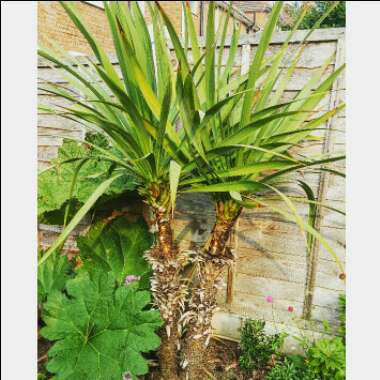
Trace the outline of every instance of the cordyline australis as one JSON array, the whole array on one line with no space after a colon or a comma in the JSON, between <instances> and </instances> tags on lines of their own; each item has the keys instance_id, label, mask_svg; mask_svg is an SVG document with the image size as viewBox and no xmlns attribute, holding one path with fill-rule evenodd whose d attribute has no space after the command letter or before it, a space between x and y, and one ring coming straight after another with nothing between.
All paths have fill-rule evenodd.
<instances>
[{"instance_id":1,"label":"cordyline australis","mask_svg":"<svg viewBox=\"0 0 380 380\"><path fill-rule=\"evenodd\" d=\"M212 313L216 306L216 293L220 276L234 258L228 244L232 230L244 207L268 206L285 218L299 224L306 233L310 248L313 239L318 238L328 251L334 254L324 239L313 228L316 202L311 188L305 182L296 182L306 194L310 205L310 215L308 225L299 217L291 199L276 187L289 180L289 173L311 168L325 170L322 164L339 160L343 156L312 158L300 158L294 148L314 139L310 132L320 128L331 117L343 108L343 103L331 111L317 113L320 102L324 98L343 69L339 67L322 81L322 77L333 60L333 55L317 70L292 101L285 103L281 100L288 83L306 46L308 38L339 2L333 3L330 9L305 36L289 60L287 68L283 68L284 56L289 52L288 45L305 15L306 9L301 14L279 50L271 55L266 54L273 33L277 25L282 7L282 2L276 2L262 34L253 59L246 73L235 78L233 67L238 49L239 28L234 26L227 58L223 56L230 19L228 11L216 30L215 25L215 2L210 2L203 55L188 5L183 9L186 17L185 30L185 46L190 46L194 62L203 61L193 76L185 72L177 77L176 89L179 99L179 112L188 140L197 158L191 165L193 177L181 184L192 184L185 192L211 192L215 204L216 220L209 239L194 260L197 270L193 283L187 310L183 316L187 323L187 332L185 337L183 366L187 368L189 379L202 379L207 362L207 346L210 338ZM163 13L163 18L168 30L181 68L189 66L187 57L168 18ZM266 198L274 195L285 203L291 211L287 212L272 206L266 202ZM226 103L216 116L209 116L208 112L222 102Z\"/></svg>"},{"instance_id":2,"label":"cordyline australis","mask_svg":"<svg viewBox=\"0 0 380 380\"><path fill-rule=\"evenodd\" d=\"M276 2L247 73L237 76L233 68L239 43L239 30L230 17L231 7L215 31L215 2L210 2L204 50L198 39L188 4L183 2L185 33L184 42L179 38L170 20L157 2L147 2L152 22L152 33L148 32L147 24L136 2L129 8L122 2L104 2L121 75L117 73L111 61L91 34L71 2L60 3L91 46L95 59L70 57L54 47L39 49L40 56L59 68L70 87L70 91L59 84L47 84L42 90L69 101L70 107L43 107L44 110L78 122L104 135L114 150L109 151L93 143L85 142L98 152L96 159L113 163L109 178L100 185L64 229L61 235L39 262L43 262L60 245L115 179L126 173L133 175L140 194L155 216L156 239L153 247L146 255L153 268L152 289L155 301L164 321L159 359L162 378L176 380L183 374L190 379L204 379L206 349L210 338L212 313L215 308L215 297L220 275L234 258L228 243L233 228L243 208L261 205L270 207L284 217L300 225L310 239L319 239L329 252L334 253L327 243L313 227L313 213L306 224L298 215L291 198L277 188L288 180L288 173L309 170L329 170L325 165L343 156L304 157L297 154L294 148L299 144L315 139L311 134L341 109L343 105L327 112L316 113L321 102L344 67L338 68L321 82L321 78L334 57L330 57L313 75L294 99L287 102L282 101L286 85L292 75L306 45L312 29L299 44L286 69L282 67L289 43L305 13L301 14L295 26L277 52L269 56L265 54L279 18L282 2ZM177 192L193 192L212 193L217 217L211 235L203 249L197 252L180 252L173 239L172 220ZM270 195L282 199L289 208L289 212L272 206L265 201ZM306 194L311 210L315 210L316 203L311 189L305 182L298 182ZM223 56L229 24L233 24L227 61ZM169 42L164 38L167 30L177 61L175 68L171 61ZM196 276L187 279L185 268L194 265ZM177 348L181 346L181 373ZM192 62L188 58L187 50L191 50Z\"/></svg>"}]
</instances>

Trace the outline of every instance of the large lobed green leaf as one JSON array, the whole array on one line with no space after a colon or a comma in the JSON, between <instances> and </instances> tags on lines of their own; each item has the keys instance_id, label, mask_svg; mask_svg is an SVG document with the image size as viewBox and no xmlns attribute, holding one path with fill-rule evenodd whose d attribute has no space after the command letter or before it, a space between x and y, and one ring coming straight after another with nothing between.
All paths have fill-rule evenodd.
<instances>
[{"instance_id":1,"label":"large lobed green leaf","mask_svg":"<svg viewBox=\"0 0 380 380\"><path fill-rule=\"evenodd\" d=\"M70 200L75 200L83 204L100 184L109 177L111 169L111 163L97 158L96 153L90 147L75 141L68 140L64 140L63 145L59 148L57 158L51 161L53 166L49 169L41 173L38 177L38 215L39 217L48 212L60 210L64 204ZM126 191L134 189L134 184L131 176L123 175L111 185L105 194L110 195L120 194ZM75 175L77 179L73 182ZM81 165L77 173L78 166Z\"/></svg>"},{"instance_id":2,"label":"large lobed green leaf","mask_svg":"<svg viewBox=\"0 0 380 380\"><path fill-rule=\"evenodd\" d=\"M151 302L149 291L138 291L134 285L115 287L115 279L112 273L88 272L82 271L73 279L68 281L66 287L67 295L57 291L53 292L44 306L44 321L47 325L41 329L41 335L49 340L56 341L48 353L49 360L46 368L52 373L56 374L55 380L120 380L124 374L129 373L134 380L139 375L147 373L148 369L147 361L141 354L158 348L161 339L154 333L162 324L158 311L144 309Z\"/></svg>"},{"instance_id":3,"label":"large lobed green leaf","mask_svg":"<svg viewBox=\"0 0 380 380\"><path fill-rule=\"evenodd\" d=\"M141 219L136 223L128 221L126 217L120 217L109 223L102 221L94 224L85 236L81 236L77 238L77 244L80 251L80 257L84 264L86 269L98 268L113 274L119 284L123 283L127 275L135 275L141 277L140 285L144 287L149 287L150 266L143 256L144 252L150 248L153 242L153 236L148 230L145 222Z\"/></svg>"}]
</instances>

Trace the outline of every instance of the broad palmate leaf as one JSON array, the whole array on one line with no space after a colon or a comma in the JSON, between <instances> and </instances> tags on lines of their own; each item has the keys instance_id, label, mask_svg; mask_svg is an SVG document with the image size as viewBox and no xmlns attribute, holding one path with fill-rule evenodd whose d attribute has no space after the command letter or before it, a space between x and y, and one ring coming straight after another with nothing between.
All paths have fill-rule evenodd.
<instances>
[{"instance_id":1,"label":"broad palmate leaf","mask_svg":"<svg viewBox=\"0 0 380 380\"><path fill-rule=\"evenodd\" d=\"M86 235L77 238L77 244L80 251L80 257L84 263L86 269L96 268L100 268L105 271L111 271L115 277L119 285L123 283L127 275L135 275L141 277L141 286L149 287L149 276L151 272L150 266L143 256L145 251L149 249L153 242L153 236L148 230L146 223L141 219L137 222L131 222L125 217L120 217L108 223L105 221L101 221L93 225Z\"/></svg>"},{"instance_id":2,"label":"broad palmate leaf","mask_svg":"<svg viewBox=\"0 0 380 380\"><path fill-rule=\"evenodd\" d=\"M56 291L49 295L48 299L44 306L44 321L46 326L41 329L41 335L52 341L56 341L48 353L49 360L47 366L48 371L56 374L55 380L121 380L124 374L129 373L134 380L139 375L147 373L148 369L147 361L141 354L156 349L160 344L160 338L154 333L162 324L158 310L144 310L151 300L149 291L139 291L135 285L116 287L114 276L110 273L80 271L74 279L68 281L66 285L67 297L64 293Z\"/></svg>"},{"instance_id":3,"label":"broad palmate leaf","mask_svg":"<svg viewBox=\"0 0 380 380\"><path fill-rule=\"evenodd\" d=\"M76 141L64 140L63 144L58 151L58 157L52 161L52 168L42 172L38 177L38 217L48 212L60 210L65 203L70 200L76 200L81 203L84 203L100 184L109 177L112 171L112 164L104 160L100 160L90 146ZM128 190L134 190L134 185L130 176L124 175L114 182L105 194L112 195L120 194Z\"/></svg>"}]
</instances>

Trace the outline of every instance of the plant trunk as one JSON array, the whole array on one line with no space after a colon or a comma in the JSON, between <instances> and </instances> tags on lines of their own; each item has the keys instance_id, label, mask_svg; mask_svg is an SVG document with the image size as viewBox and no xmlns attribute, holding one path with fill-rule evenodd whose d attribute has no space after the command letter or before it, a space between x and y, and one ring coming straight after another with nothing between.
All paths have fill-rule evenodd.
<instances>
[{"instance_id":1,"label":"plant trunk","mask_svg":"<svg viewBox=\"0 0 380 380\"><path fill-rule=\"evenodd\" d=\"M226 267L231 264L233 260L233 256L228 245L233 228L241 212L241 208L234 202L230 200L226 202L217 202L216 207L216 221L208 241L198 257L197 264L197 277L193 286L187 314L187 332L185 341L184 352L185 360L182 366L186 368L186 379L193 380L208 378L204 369L208 367L209 360L207 347L211 336L211 323L213 312L216 307L216 296L219 285L221 275Z\"/></svg>"},{"instance_id":2,"label":"plant trunk","mask_svg":"<svg viewBox=\"0 0 380 380\"><path fill-rule=\"evenodd\" d=\"M178 372L177 349L179 342L178 322L184 300L186 296L186 290L180 278L180 271L182 267L181 259L178 255L177 249L174 243L171 225L172 220L170 206L165 191L161 191L159 198L156 193L149 201L154 214L156 229L156 240L154 245L150 251L145 256L152 265L153 273L151 281L151 288L156 306L160 311L164 324L161 330L161 344L158 354L161 376L162 380L179 380Z\"/></svg>"},{"instance_id":3,"label":"plant trunk","mask_svg":"<svg viewBox=\"0 0 380 380\"><path fill-rule=\"evenodd\" d=\"M176 329L171 334L169 337L166 333L166 329L162 329L161 338L161 344L158 352L158 356L160 368L161 379L164 380L168 379L179 380L178 367L178 349L177 351L179 337Z\"/></svg>"}]
</instances>

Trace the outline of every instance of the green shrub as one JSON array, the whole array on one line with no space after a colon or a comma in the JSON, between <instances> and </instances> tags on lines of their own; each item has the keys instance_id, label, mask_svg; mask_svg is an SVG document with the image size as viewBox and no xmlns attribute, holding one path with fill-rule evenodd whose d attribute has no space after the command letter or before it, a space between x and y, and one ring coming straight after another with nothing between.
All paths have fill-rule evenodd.
<instances>
[{"instance_id":1,"label":"green shrub","mask_svg":"<svg viewBox=\"0 0 380 380\"><path fill-rule=\"evenodd\" d=\"M345 380L345 346L341 337L335 337L333 338L327 338L316 341L307 352L307 366L313 375L319 379L326 380Z\"/></svg>"},{"instance_id":2,"label":"green shrub","mask_svg":"<svg viewBox=\"0 0 380 380\"><path fill-rule=\"evenodd\" d=\"M137 376L148 372L147 360L141 354L157 349L160 344L160 338L154 333L162 324L158 310L146 310L151 301L151 297L149 291L139 291L137 284L117 286L115 277L111 272L107 273L96 271L89 273L83 270L79 270L75 278L66 282L66 293L55 291L49 294L48 299L44 306L43 318L46 326L41 329L41 335L47 339L55 342L48 352L49 361L46 367L49 372L56 374L55 380L82 379L98 379L121 380L122 376L128 373L131 379L137 380Z\"/></svg>"},{"instance_id":3,"label":"green shrub","mask_svg":"<svg viewBox=\"0 0 380 380\"><path fill-rule=\"evenodd\" d=\"M137 290L148 287L151 270L150 266L143 257L144 252L151 246L153 239L144 221L130 222L124 217L118 217L111 221L107 220L96 222L85 235L76 238L82 264L80 269L73 270L71 262L66 257L55 253L38 267L38 292L44 326L40 331L41 335L47 339L56 342L48 352L49 360L46 368L56 375L55 379L91 379L96 378L121 379L123 374L130 374L131 380L148 371L147 360L140 354L158 348L160 340L154 333L161 323L158 311L151 309L151 299L150 292Z\"/></svg>"},{"instance_id":4,"label":"green shrub","mask_svg":"<svg viewBox=\"0 0 380 380\"><path fill-rule=\"evenodd\" d=\"M242 329L240 346L241 350L241 354L239 358L239 364L242 369L248 373L254 370L263 370L267 365L271 357L280 355L279 351L283 344L286 334L283 333L271 335L267 335L264 331L265 325L265 321L247 319L244 324Z\"/></svg>"},{"instance_id":5,"label":"green shrub","mask_svg":"<svg viewBox=\"0 0 380 380\"><path fill-rule=\"evenodd\" d=\"M322 339L314 342L308 350L306 358L298 355L289 355L283 362L279 362L271 370L265 378L267 380L345 380L345 347L340 337Z\"/></svg>"},{"instance_id":6,"label":"green shrub","mask_svg":"<svg viewBox=\"0 0 380 380\"><path fill-rule=\"evenodd\" d=\"M299 372L294 364L290 361L285 359L286 360L282 363L277 364L268 374L266 377L266 380L298 380L299 378Z\"/></svg>"},{"instance_id":7,"label":"green shrub","mask_svg":"<svg viewBox=\"0 0 380 380\"><path fill-rule=\"evenodd\" d=\"M264 380L321 380L315 376L307 366L306 360L304 356L298 355L288 355L283 362L278 362L275 367L273 367Z\"/></svg>"}]
</instances>

